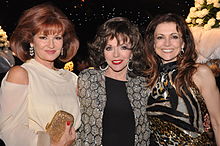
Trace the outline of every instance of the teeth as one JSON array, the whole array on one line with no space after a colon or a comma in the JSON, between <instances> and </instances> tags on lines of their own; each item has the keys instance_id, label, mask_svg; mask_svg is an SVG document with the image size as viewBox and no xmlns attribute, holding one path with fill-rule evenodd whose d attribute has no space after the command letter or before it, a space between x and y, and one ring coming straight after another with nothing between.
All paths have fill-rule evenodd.
<instances>
[{"instance_id":1,"label":"teeth","mask_svg":"<svg viewBox=\"0 0 220 146\"><path fill-rule=\"evenodd\" d=\"M173 51L174 50L163 50L163 52L169 53Z\"/></svg>"},{"instance_id":2,"label":"teeth","mask_svg":"<svg viewBox=\"0 0 220 146\"><path fill-rule=\"evenodd\" d=\"M114 63L118 63L122 61L113 61Z\"/></svg>"}]
</instances>

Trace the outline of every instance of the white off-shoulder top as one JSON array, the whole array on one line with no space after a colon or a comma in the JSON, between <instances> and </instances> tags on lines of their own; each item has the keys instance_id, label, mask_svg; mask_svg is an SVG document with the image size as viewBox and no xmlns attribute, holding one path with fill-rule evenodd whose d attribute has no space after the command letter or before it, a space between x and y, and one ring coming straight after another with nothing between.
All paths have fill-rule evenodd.
<instances>
[{"instance_id":1,"label":"white off-shoulder top","mask_svg":"<svg viewBox=\"0 0 220 146\"><path fill-rule=\"evenodd\" d=\"M68 112L72 114L75 119L74 124L74 128L78 129L81 123L81 118L78 97L76 93L77 83L77 75L71 72L61 69L56 71L48 68L32 59L22 65L22 67L26 69L28 73L29 83L28 85L24 85L12 83L6 81L7 73L2 81L0 93L0 137L3 139L7 146L50 146L49 136L46 134L45 129L47 123L50 122L55 113L59 110L63 110Z\"/></svg>"}]
</instances>

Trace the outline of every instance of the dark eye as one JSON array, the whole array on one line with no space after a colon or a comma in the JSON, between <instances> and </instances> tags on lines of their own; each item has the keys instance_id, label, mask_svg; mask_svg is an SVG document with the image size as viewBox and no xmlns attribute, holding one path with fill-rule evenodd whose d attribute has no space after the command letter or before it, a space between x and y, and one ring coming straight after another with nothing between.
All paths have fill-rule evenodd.
<instances>
[{"instance_id":1,"label":"dark eye","mask_svg":"<svg viewBox=\"0 0 220 146\"><path fill-rule=\"evenodd\" d=\"M59 40L64 39L60 36L56 36L55 39L57 40Z\"/></svg>"},{"instance_id":2,"label":"dark eye","mask_svg":"<svg viewBox=\"0 0 220 146\"><path fill-rule=\"evenodd\" d=\"M107 51L113 50L112 49L112 47L108 46L104 49Z\"/></svg>"},{"instance_id":3,"label":"dark eye","mask_svg":"<svg viewBox=\"0 0 220 146\"><path fill-rule=\"evenodd\" d=\"M39 39L46 40L48 38L45 36L39 36Z\"/></svg>"},{"instance_id":4,"label":"dark eye","mask_svg":"<svg viewBox=\"0 0 220 146\"><path fill-rule=\"evenodd\" d=\"M174 35L170 38L177 39L179 39L179 36L178 35Z\"/></svg>"},{"instance_id":5,"label":"dark eye","mask_svg":"<svg viewBox=\"0 0 220 146\"><path fill-rule=\"evenodd\" d=\"M120 47L124 50L128 50L129 48L126 46L122 46Z\"/></svg>"},{"instance_id":6,"label":"dark eye","mask_svg":"<svg viewBox=\"0 0 220 146\"><path fill-rule=\"evenodd\" d=\"M163 37L161 36L157 36L156 39L159 40L163 39Z\"/></svg>"}]
</instances>

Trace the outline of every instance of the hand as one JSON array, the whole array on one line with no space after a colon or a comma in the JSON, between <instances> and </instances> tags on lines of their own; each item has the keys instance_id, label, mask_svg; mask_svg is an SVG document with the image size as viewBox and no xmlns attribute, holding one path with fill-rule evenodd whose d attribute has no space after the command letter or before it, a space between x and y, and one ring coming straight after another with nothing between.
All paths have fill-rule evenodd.
<instances>
[{"instance_id":1,"label":"hand","mask_svg":"<svg viewBox=\"0 0 220 146\"><path fill-rule=\"evenodd\" d=\"M66 126L64 133L60 139L61 140L57 143L52 143L51 146L71 146L72 144L76 138L76 133L74 127L73 128L73 123L69 121L67 121Z\"/></svg>"}]
</instances>

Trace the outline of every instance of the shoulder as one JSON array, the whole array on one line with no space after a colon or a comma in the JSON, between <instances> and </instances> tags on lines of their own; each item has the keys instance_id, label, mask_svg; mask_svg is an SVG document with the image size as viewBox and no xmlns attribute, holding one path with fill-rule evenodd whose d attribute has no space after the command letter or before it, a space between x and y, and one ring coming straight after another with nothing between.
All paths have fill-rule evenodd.
<instances>
[{"instance_id":1,"label":"shoulder","mask_svg":"<svg viewBox=\"0 0 220 146\"><path fill-rule=\"evenodd\" d=\"M78 77L75 73L67 70L63 70L69 75L65 77L69 78L67 79L72 79L73 83L77 83Z\"/></svg>"},{"instance_id":2,"label":"shoulder","mask_svg":"<svg viewBox=\"0 0 220 146\"><path fill-rule=\"evenodd\" d=\"M23 67L19 66L15 66L13 67L9 70L6 80L6 81L19 84L28 84L28 73Z\"/></svg>"},{"instance_id":3,"label":"shoulder","mask_svg":"<svg viewBox=\"0 0 220 146\"><path fill-rule=\"evenodd\" d=\"M70 73L73 78L76 79L79 77L73 72L65 70L65 71Z\"/></svg>"},{"instance_id":4,"label":"shoulder","mask_svg":"<svg viewBox=\"0 0 220 146\"><path fill-rule=\"evenodd\" d=\"M135 81L145 82L147 78L143 76L137 76L139 75L132 77L128 76L129 79Z\"/></svg>"},{"instance_id":5,"label":"shoulder","mask_svg":"<svg viewBox=\"0 0 220 146\"><path fill-rule=\"evenodd\" d=\"M99 70L93 69L86 69L82 71L81 71L79 75L78 76L78 81L79 85L82 84L90 84L94 83L92 84L102 83L104 79L103 72Z\"/></svg>"},{"instance_id":6,"label":"shoulder","mask_svg":"<svg viewBox=\"0 0 220 146\"><path fill-rule=\"evenodd\" d=\"M147 86L147 78L142 76L136 76L134 77L129 77L128 80L131 84L132 82L132 85L140 86L146 88Z\"/></svg>"},{"instance_id":7,"label":"shoulder","mask_svg":"<svg viewBox=\"0 0 220 146\"><path fill-rule=\"evenodd\" d=\"M195 71L194 76L198 77L199 78L208 78L209 76L213 76L214 78L214 75L210 68L206 65L202 64L197 64L196 67L197 65L196 73Z\"/></svg>"},{"instance_id":8,"label":"shoulder","mask_svg":"<svg viewBox=\"0 0 220 146\"><path fill-rule=\"evenodd\" d=\"M136 95L136 92L139 97L144 97L143 100L147 99L149 95L150 91L150 88L147 87L147 78L142 76L138 76L134 77L133 78L131 77L128 81L127 88L128 88L127 92L132 95L133 94L135 93ZM136 98L135 96L134 98ZM147 103L146 101L145 103Z\"/></svg>"},{"instance_id":9,"label":"shoulder","mask_svg":"<svg viewBox=\"0 0 220 146\"><path fill-rule=\"evenodd\" d=\"M212 84L212 82L215 82L215 78L213 73L210 68L206 65L202 64L197 64L197 69L193 76L193 79L196 84L200 89L202 85L203 86L207 86L208 84Z\"/></svg>"},{"instance_id":10,"label":"shoulder","mask_svg":"<svg viewBox=\"0 0 220 146\"><path fill-rule=\"evenodd\" d=\"M100 70L92 69L88 68L90 69L86 69L80 72L79 74L79 78L84 77L82 76L87 77L92 76L101 75L102 74Z\"/></svg>"}]
</instances>

